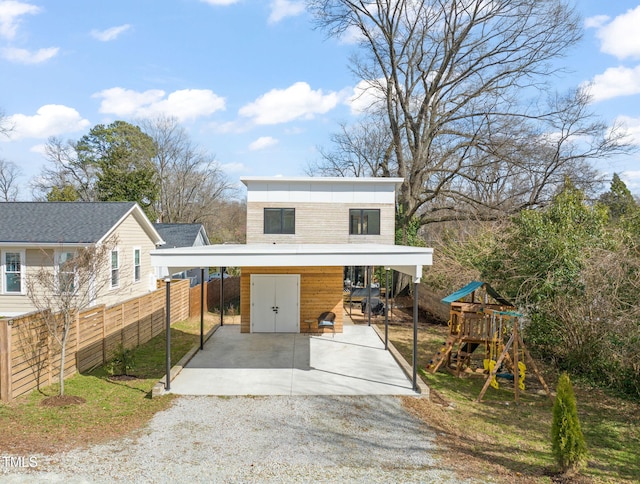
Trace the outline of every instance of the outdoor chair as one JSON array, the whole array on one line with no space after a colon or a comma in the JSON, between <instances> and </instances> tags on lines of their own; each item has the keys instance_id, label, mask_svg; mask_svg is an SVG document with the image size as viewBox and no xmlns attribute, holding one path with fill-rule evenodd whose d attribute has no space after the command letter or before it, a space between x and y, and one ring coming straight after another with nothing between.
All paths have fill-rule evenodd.
<instances>
[{"instance_id":1,"label":"outdoor chair","mask_svg":"<svg viewBox=\"0 0 640 484\"><path fill-rule=\"evenodd\" d=\"M318 330L326 328L331 328L333 332L332 335L333 337L335 334L335 318L336 316L334 312L322 312L318 318Z\"/></svg>"}]
</instances>

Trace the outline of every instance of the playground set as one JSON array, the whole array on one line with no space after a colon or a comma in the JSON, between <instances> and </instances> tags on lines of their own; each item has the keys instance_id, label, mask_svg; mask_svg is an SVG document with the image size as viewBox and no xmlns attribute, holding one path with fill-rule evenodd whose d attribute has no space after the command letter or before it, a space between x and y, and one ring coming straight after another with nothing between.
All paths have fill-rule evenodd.
<instances>
[{"instance_id":1,"label":"playground set","mask_svg":"<svg viewBox=\"0 0 640 484\"><path fill-rule=\"evenodd\" d=\"M441 300L450 305L449 334L443 345L426 367L429 372L434 373L442 366L459 376L466 374L481 374L487 379L476 401L481 401L489 386L499 388L499 378L513 381L515 401L519 402L519 393L525 390L525 381L528 363L549 397L553 401L550 391L522 339L522 316L510 302L498 294L488 283L474 281Z\"/></svg>"}]
</instances>

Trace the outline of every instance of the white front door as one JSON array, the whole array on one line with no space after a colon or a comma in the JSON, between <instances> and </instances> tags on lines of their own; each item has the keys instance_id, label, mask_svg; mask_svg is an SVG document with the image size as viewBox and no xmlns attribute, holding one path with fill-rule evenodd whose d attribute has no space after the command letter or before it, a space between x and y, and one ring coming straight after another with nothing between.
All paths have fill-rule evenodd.
<instances>
[{"instance_id":1,"label":"white front door","mask_svg":"<svg viewBox=\"0 0 640 484\"><path fill-rule=\"evenodd\" d=\"M251 275L251 332L299 332L299 316L300 312L299 305L299 287L300 275Z\"/></svg>"}]
</instances>

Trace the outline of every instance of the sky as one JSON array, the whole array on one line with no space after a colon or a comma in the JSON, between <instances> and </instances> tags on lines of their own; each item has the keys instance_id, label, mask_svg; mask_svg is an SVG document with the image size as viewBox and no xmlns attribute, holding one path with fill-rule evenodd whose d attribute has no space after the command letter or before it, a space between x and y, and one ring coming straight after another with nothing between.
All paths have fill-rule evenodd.
<instances>
[{"instance_id":1,"label":"sky","mask_svg":"<svg viewBox=\"0 0 640 484\"><path fill-rule=\"evenodd\" d=\"M303 1L289 0L0 0L0 109L14 128L8 138L0 138L0 158L17 164L21 170L19 199L31 200L30 180L39 174L46 161L42 153L49 136L77 140L96 125L122 120L134 123L141 118L166 114L176 117L195 143L214 156L234 185L241 176L304 176L307 164L319 159L318 147L330 148L330 135L339 131L340 123L352 123L359 114L353 102L357 80L348 66L356 47L346 39L334 39L315 29ZM623 121L634 144L640 146L640 0L574 0L584 22L584 38L562 61L569 72L557 87L575 87L589 82L593 99L592 110L606 122ZM640 194L640 151L596 164L597 169L610 175L616 171L635 194Z\"/></svg>"}]
</instances>

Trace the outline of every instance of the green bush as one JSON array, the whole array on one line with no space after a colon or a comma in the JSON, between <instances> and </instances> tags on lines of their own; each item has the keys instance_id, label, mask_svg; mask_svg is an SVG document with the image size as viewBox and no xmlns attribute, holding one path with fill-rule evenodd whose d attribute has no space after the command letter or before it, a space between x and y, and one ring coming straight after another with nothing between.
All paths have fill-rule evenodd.
<instances>
[{"instance_id":1,"label":"green bush","mask_svg":"<svg viewBox=\"0 0 640 484\"><path fill-rule=\"evenodd\" d=\"M578 417L575 395L568 375L564 372L560 377L557 387L557 393L553 409L553 416L551 432L552 442L552 450L556 461L563 472L577 472L583 467L587 460L588 452Z\"/></svg>"},{"instance_id":2,"label":"green bush","mask_svg":"<svg viewBox=\"0 0 640 484\"><path fill-rule=\"evenodd\" d=\"M130 375L135 366L134 350L125 348L121 343L119 343L114 356L105 366L106 371L111 375Z\"/></svg>"}]
</instances>

